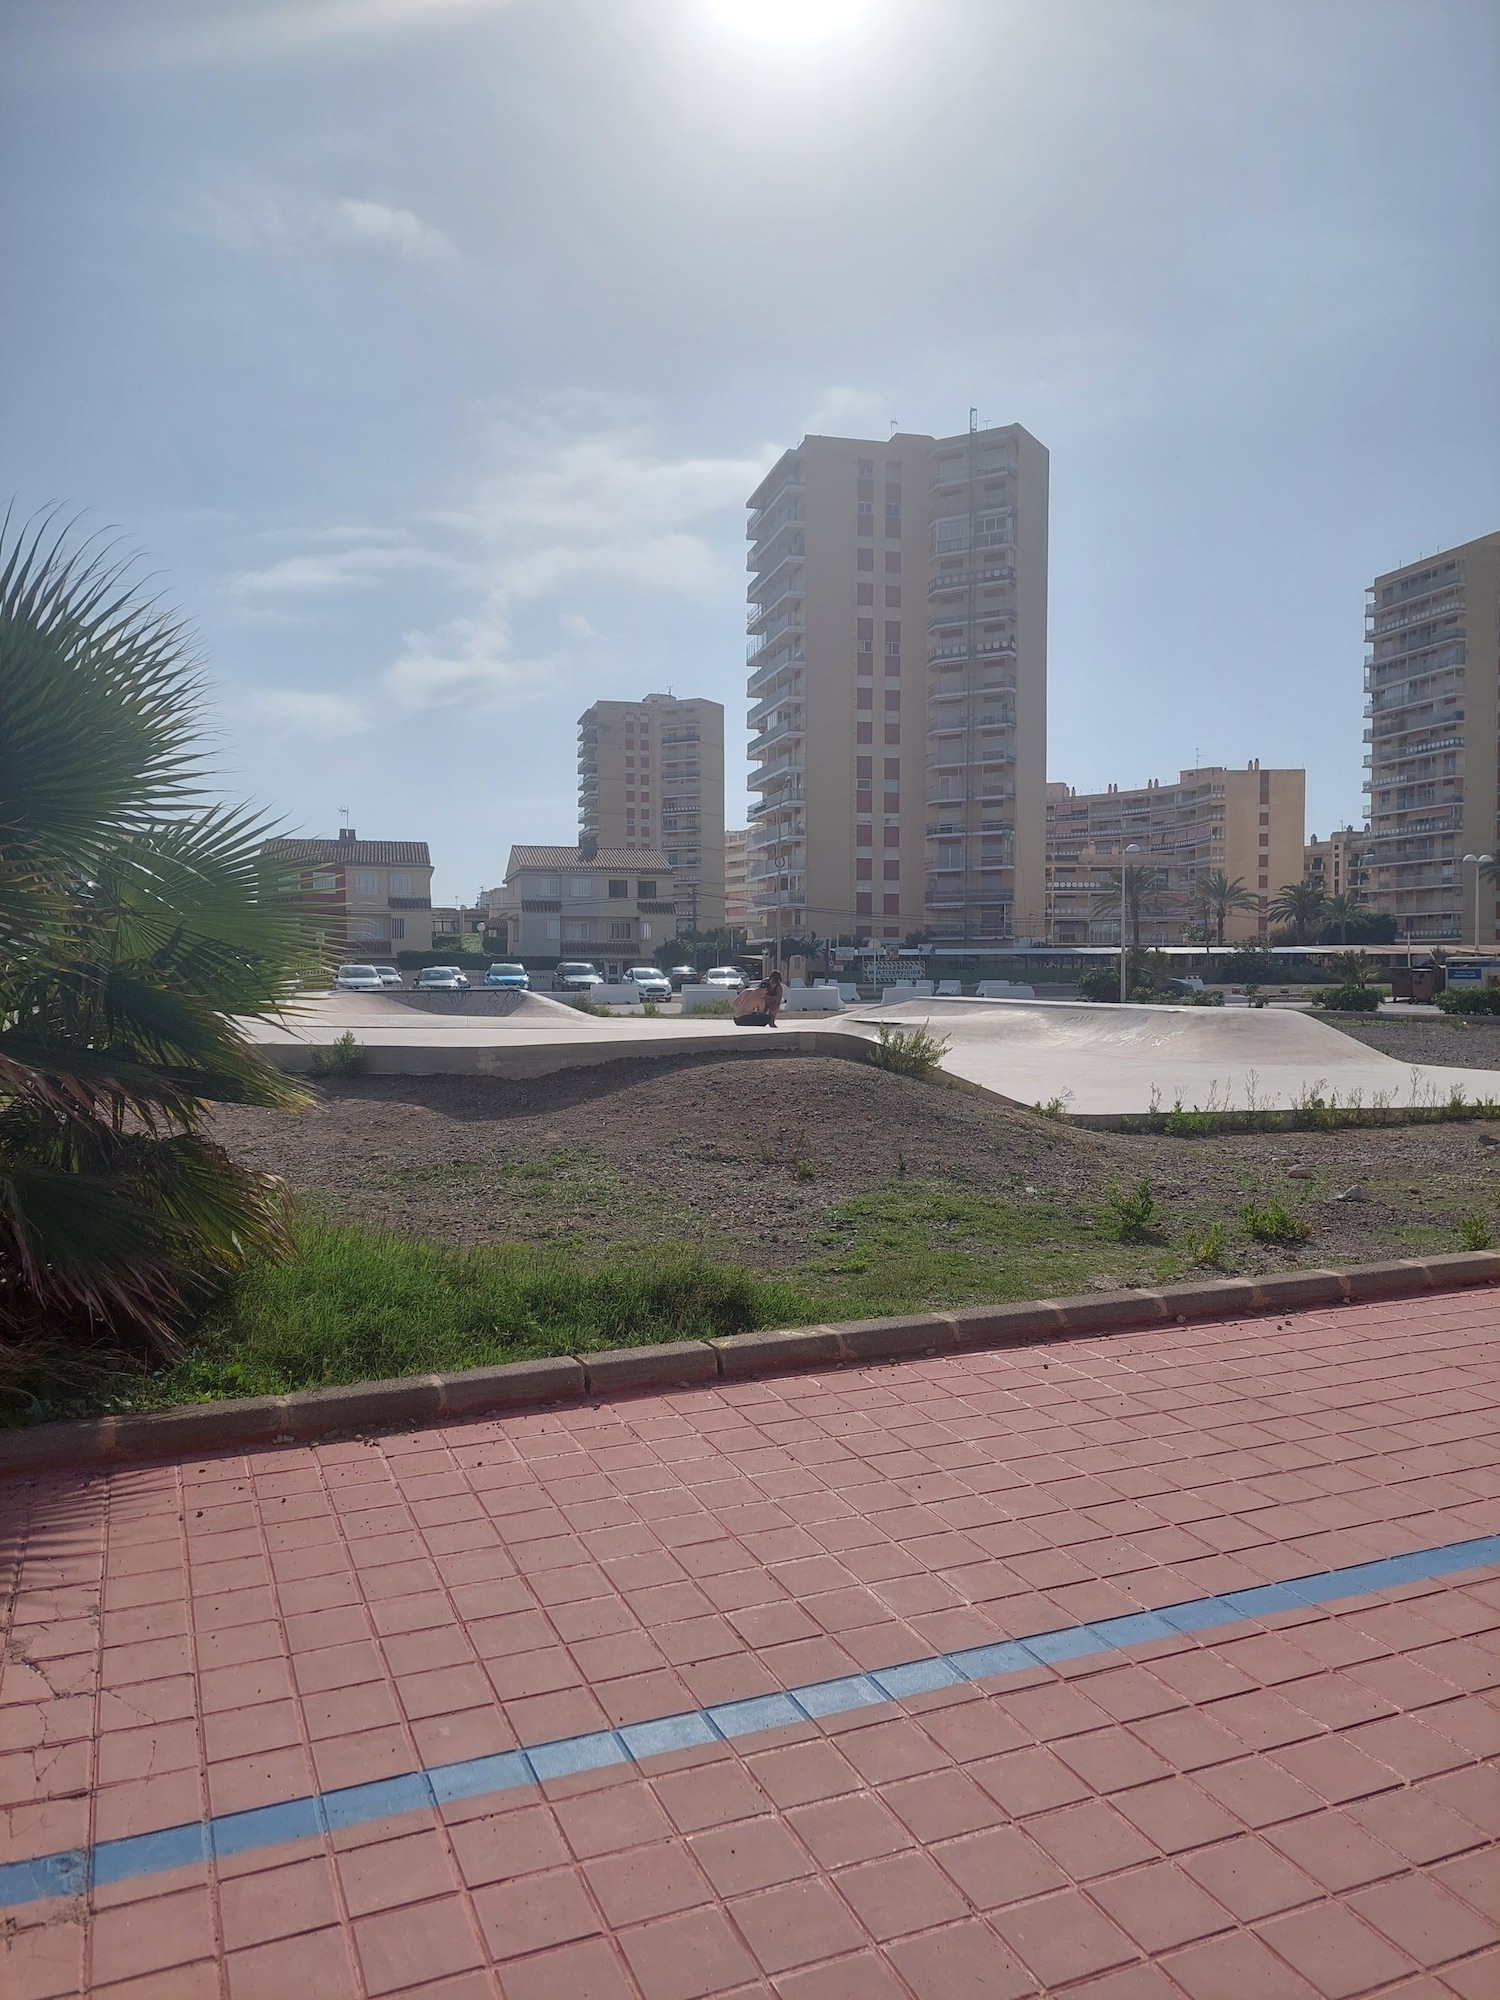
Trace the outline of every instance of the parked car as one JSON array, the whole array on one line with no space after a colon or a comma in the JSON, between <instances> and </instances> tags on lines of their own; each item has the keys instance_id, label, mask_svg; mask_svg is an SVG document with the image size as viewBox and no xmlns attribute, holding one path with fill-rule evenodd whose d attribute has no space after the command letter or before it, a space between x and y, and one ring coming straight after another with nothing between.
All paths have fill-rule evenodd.
<instances>
[{"instance_id":1,"label":"parked car","mask_svg":"<svg viewBox=\"0 0 1500 2000\"><path fill-rule=\"evenodd\" d=\"M392 964L376 964L373 968L379 976L383 986L399 988L402 986L402 976L398 968Z\"/></svg>"},{"instance_id":2,"label":"parked car","mask_svg":"<svg viewBox=\"0 0 1500 2000\"><path fill-rule=\"evenodd\" d=\"M673 991L670 979L654 966L638 966L627 970L624 975L624 982L637 988L643 999L670 999Z\"/></svg>"},{"instance_id":3,"label":"parked car","mask_svg":"<svg viewBox=\"0 0 1500 2000\"><path fill-rule=\"evenodd\" d=\"M604 983L602 974L589 962L565 961L559 963L554 976L554 989L563 992L577 992L590 993L595 985Z\"/></svg>"},{"instance_id":4,"label":"parked car","mask_svg":"<svg viewBox=\"0 0 1500 2000\"><path fill-rule=\"evenodd\" d=\"M709 969L703 976L702 984L720 989L727 995L736 994L745 989L746 981L739 968L732 966L720 966Z\"/></svg>"},{"instance_id":5,"label":"parked car","mask_svg":"<svg viewBox=\"0 0 1500 2000\"><path fill-rule=\"evenodd\" d=\"M498 962L490 965L484 981L487 987L526 991L530 986L529 976L523 964Z\"/></svg>"},{"instance_id":6,"label":"parked car","mask_svg":"<svg viewBox=\"0 0 1500 2000\"><path fill-rule=\"evenodd\" d=\"M697 982L698 975L696 969L689 965L681 965L671 968L667 976L673 992L680 992L684 985Z\"/></svg>"},{"instance_id":7,"label":"parked car","mask_svg":"<svg viewBox=\"0 0 1500 2000\"><path fill-rule=\"evenodd\" d=\"M451 966L435 966L422 969L418 977L417 985L419 990L461 991L469 989L469 980L459 967Z\"/></svg>"},{"instance_id":8,"label":"parked car","mask_svg":"<svg viewBox=\"0 0 1500 2000\"><path fill-rule=\"evenodd\" d=\"M384 984L376 967L366 964L344 964L339 967L334 980L334 990L380 992L384 990Z\"/></svg>"}]
</instances>

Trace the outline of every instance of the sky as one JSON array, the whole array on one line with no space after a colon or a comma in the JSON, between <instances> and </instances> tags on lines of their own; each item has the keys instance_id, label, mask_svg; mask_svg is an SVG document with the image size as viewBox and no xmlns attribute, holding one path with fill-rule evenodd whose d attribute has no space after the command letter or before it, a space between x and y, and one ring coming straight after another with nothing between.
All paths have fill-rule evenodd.
<instances>
[{"instance_id":1,"label":"sky","mask_svg":"<svg viewBox=\"0 0 1500 2000\"><path fill-rule=\"evenodd\" d=\"M730 823L743 823L745 499L767 465L808 431L871 436L1021 422L1051 451L1049 775L1086 789L1170 777L1195 761L1307 766L1309 831L1361 820L1363 590L1374 574L1500 527L1500 14L1485 0L562 0L0 0L0 493L23 519L49 504L140 554L142 578L188 618L213 689L213 748L224 786L310 834L430 840L440 903L499 882L510 843L576 836L576 717L593 701L668 688L725 702Z\"/></svg>"}]
</instances>

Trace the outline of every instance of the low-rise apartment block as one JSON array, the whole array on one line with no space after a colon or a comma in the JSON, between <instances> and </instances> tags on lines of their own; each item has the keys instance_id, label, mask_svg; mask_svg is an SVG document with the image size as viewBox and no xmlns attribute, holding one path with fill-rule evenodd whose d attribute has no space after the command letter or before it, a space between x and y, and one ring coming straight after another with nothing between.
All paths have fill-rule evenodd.
<instances>
[{"instance_id":1,"label":"low-rise apartment block","mask_svg":"<svg viewBox=\"0 0 1500 2000\"><path fill-rule=\"evenodd\" d=\"M750 497L748 693L752 790L748 901L753 938L807 934L899 943L913 933L947 945L999 945L1042 934L1044 925L1048 452L1021 426L975 428L946 438L900 432L883 441L811 435L783 455Z\"/></svg>"},{"instance_id":2,"label":"low-rise apartment block","mask_svg":"<svg viewBox=\"0 0 1500 2000\"><path fill-rule=\"evenodd\" d=\"M1367 901L1369 870L1367 862L1368 834L1349 827L1334 830L1326 840L1310 835L1304 847L1303 878L1316 886L1330 899L1347 895L1356 903L1363 904Z\"/></svg>"},{"instance_id":3,"label":"low-rise apartment block","mask_svg":"<svg viewBox=\"0 0 1500 2000\"><path fill-rule=\"evenodd\" d=\"M667 856L647 848L606 848L586 836L575 847L519 845L511 848L505 876L505 914L508 954L532 966L554 966L559 959L588 959L608 976L617 976L633 964L649 961L659 944L676 936L679 926L672 872Z\"/></svg>"},{"instance_id":4,"label":"low-rise apartment block","mask_svg":"<svg viewBox=\"0 0 1500 2000\"><path fill-rule=\"evenodd\" d=\"M276 869L279 896L299 902L313 919L320 950L333 957L353 950L368 958L391 958L397 951L429 951L432 938L432 866L428 843L417 841L361 841L353 828L345 828L336 839L274 839L262 851Z\"/></svg>"},{"instance_id":5,"label":"low-rise apartment block","mask_svg":"<svg viewBox=\"0 0 1500 2000\"><path fill-rule=\"evenodd\" d=\"M731 930L746 930L749 920L748 887L748 829L729 829L725 835L725 926Z\"/></svg>"},{"instance_id":6,"label":"low-rise apartment block","mask_svg":"<svg viewBox=\"0 0 1500 2000\"><path fill-rule=\"evenodd\" d=\"M1366 787L1370 794L1369 899L1377 911L1395 918L1398 938L1415 942L1496 942L1496 886L1463 857L1498 853L1497 729L1500 725L1500 532L1377 577L1366 594Z\"/></svg>"},{"instance_id":7,"label":"low-rise apartment block","mask_svg":"<svg viewBox=\"0 0 1500 2000\"><path fill-rule=\"evenodd\" d=\"M602 849L662 854L673 871L684 929L720 929L725 922L724 711L721 704L702 698L652 693L635 702L599 701L584 713L578 724L579 823L582 836L594 838Z\"/></svg>"},{"instance_id":8,"label":"low-rise apartment block","mask_svg":"<svg viewBox=\"0 0 1500 2000\"><path fill-rule=\"evenodd\" d=\"M1181 771L1177 782L1082 794L1060 782L1047 785L1047 859L1050 941L1059 944L1108 944L1120 941L1119 872L1121 865L1156 869L1156 885L1141 907L1141 939L1148 944L1180 943L1187 929L1202 922L1199 885L1203 877L1220 872L1243 887L1253 903L1226 916L1225 942L1247 941L1267 935L1269 905L1281 887L1303 876L1306 774L1300 769L1262 769L1254 761L1243 770L1215 766Z\"/></svg>"}]
</instances>

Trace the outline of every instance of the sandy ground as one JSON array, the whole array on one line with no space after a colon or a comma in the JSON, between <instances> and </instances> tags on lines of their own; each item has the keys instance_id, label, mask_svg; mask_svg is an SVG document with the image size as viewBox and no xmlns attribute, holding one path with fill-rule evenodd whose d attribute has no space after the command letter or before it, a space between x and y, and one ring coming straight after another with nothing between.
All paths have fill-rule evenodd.
<instances>
[{"instance_id":1,"label":"sandy ground","mask_svg":"<svg viewBox=\"0 0 1500 2000\"><path fill-rule=\"evenodd\" d=\"M1366 1260L1402 1247L1402 1232L1424 1223L1456 1232L1458 1216L1482 1210L1500 1225L1500 1128L1471 1123L1188 1139L1089 1132L997 1106L979 1097L816 1056L749 1065L706 1056L695 1060L626 1062L523 1082L457 1077L376 1077L321 1087L312 1108L298 1117L233 1106L217 1114L218 1137L241 1158L281 1174L328 1213L372 1226L458 1242L692 1240L768 1269L798 1264L834 1209L849 1197L920 1181L1087 1207L1146 1173L1170 1215L1208 1219L1280 1192L1316 1225L1302 1261ZM1355 1187L1366 1199L1337 1200Z\"/></svg>"},{"instance_id":2,"label":"sandy ground","mask_svg":"<svg viewBox=\"0 0 1500 2000\"><path fill-rule=\"evenodd\" d=\"M1455 1017L1385 1014L1376 1019L1348 1019L1329 1023L1370 1047L1398 1060L1429 1065L1462 1067L1472 1069L1500 1069L1500 1017Z\"/></svg>"}]
</instances>

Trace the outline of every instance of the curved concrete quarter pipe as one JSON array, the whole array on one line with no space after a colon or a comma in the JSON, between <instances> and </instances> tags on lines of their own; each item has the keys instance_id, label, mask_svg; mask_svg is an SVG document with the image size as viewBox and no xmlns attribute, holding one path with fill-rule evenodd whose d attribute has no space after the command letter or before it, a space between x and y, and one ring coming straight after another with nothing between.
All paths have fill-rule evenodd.
<instances>
[{"instance_id":1,"label":"curved concrete quarter pipe","mask_svg":"<svg viewBox=\"0 0 1500 2000\"><path fill-rule=\"evenodd\" d=\"M1459 1089L1470 1103L1500 1095L1500 1072L1411 1065L1387 1057L1307 1014L1291 1010L978 1000L928 1000L902 1003L860 1016L861 1020L927 1024L951 1042L942 1067L955 1076L1025 1105L1058 1100L1069 1116L1135 1115L1159 1108L1291 1110L1310 1095L1369 1107L1441 1104Z\"/></svg>"}]
</instances>

